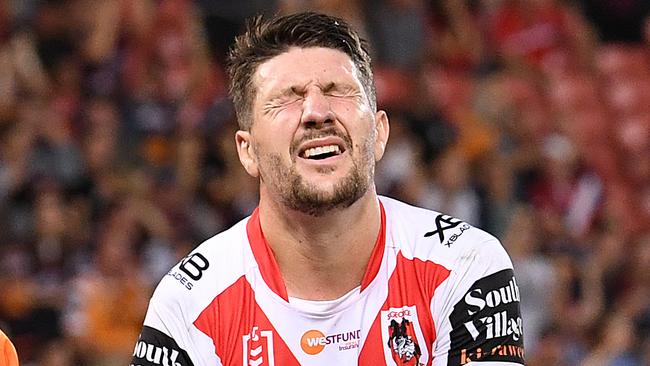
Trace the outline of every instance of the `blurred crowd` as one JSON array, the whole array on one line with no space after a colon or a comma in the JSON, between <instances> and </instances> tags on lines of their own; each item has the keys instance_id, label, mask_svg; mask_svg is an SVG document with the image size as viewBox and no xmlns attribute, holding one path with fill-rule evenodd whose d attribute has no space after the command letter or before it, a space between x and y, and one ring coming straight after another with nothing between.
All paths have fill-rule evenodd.
<instances>
[{"instance_id":1,"label":"blurred crowd","mask_svg":"<svg viewBox=\"0 0 650 366\"><path fill-rule=\"evenodd\" d=\"M377 168L378 192L456 216L496 235L511 254L521 291L528 365L590 365L633 366L650 364L650 2L643 0L253 0L223 1L195 0L0 0L0 326L15 343L23 365L128 365L152 290L173 264L202 241L245 217L257 204L257 183L240 168L234 145L236 122L226 92L225 53L247 16L315 10L346 18L371 42L379 104L391 117L391 134L386 155Z\"/></svg>"}]
</instances>

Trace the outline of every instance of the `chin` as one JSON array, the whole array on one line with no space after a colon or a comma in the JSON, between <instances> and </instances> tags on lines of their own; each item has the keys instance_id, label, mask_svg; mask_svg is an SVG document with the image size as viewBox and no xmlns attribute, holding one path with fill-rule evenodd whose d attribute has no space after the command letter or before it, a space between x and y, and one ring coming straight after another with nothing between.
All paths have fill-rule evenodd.
<instances>
[{"instance_id":1,"label":"chin","mask_svg":"<svg viewBox=\"0 0 650 366\"><path fill-rule=\"evenodd\" d=\"M320 216L337 209L343 209L349 207L364 195L368 188L368 184L361 184L364 183L353 175L334 180L328 180L328 182L309 182L302 180L301 184L292 185L290 194L284 196L285 203L291 208L313 216Z\"/></svg>"}]
</instances>

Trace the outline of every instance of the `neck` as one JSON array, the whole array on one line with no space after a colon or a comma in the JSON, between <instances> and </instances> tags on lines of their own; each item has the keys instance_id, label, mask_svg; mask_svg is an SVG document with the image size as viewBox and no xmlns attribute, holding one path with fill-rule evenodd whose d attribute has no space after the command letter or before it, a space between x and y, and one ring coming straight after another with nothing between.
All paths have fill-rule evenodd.
<instances>
[{"instance_id":1,"label":"neck","mask_svg":"<svg viewBox=\"0 0 650 366\"><path fill-rule=\"evenodd\" d=\"M361 284L380 229L381 217L379 203L373 187L362 197L348 208L333 210L317 217L289 209L261 192L259 213L262 230L273 252L284 280L288 296L311 300L331 300L339 298Z\"/></svg>"}]
</instances>

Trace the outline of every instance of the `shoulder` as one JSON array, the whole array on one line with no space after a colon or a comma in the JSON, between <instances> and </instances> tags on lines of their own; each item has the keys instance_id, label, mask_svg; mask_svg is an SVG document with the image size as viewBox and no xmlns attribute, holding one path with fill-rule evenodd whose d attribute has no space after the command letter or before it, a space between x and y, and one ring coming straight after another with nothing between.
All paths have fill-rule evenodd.
<instances>
[{"instance_id":1,"label":"shoulder","mask_svg":"<svg viewBox=\"0 0 650 366\"><path fill-rule=\"evenodd\" d=\"M160 310L163 314L167 310L175 313L182 308L182 313L187 316L186 321L192 321L217 296L246 273L255 264L248 243L246 224L249 218L246 218L229 229L210 238L198 246L167 272L158 285L150 301L150 307Z\"/></svg>"},{"instance_id":2,"label":"shoulder","mask_svg":"<svg viewBox=\"0 0 650 366\"><path fill-rule=\"evenodd\" d=\"M494 271L512 267L509 257L498 239L485 231L469 224L460 219L435 211L413 206L390 198L380 197L382 203L386 212L387 243L394 246L406 257L432 261L442 265L446 268L453 271L462 267L482 263L481 267Z\"/></svg>"},{"instance_id":3,"label":"shoulder","mask_svg":"<svg viewBox=\"0 0 650 366\"><path fill-rule=\"evenodd\" d=\"M133 365L146 365L161 364L157 361L152 361L150 353L156 350L156 355L162 352L162 363L178 365L222 365L215 351L214 340L195 325L196 321L221 293L243 276L255 263L250 252L246 227L248 217L227 230L205 241L178 262L161 280L151 298L142 329L133 357Z\"/></svg>"},{"instance_id":4,"label":"shoulder","mask_svg":"<svg viewBox=\"0 0 650 366\"><path fill-rule=\"evenodd\" d=\"M416 207L391 199L380 197L386 216L386 245L388 249L400 254L407 260L416 259L444 267L448 272L433 292L430 303L430 310L437 336L433 357L441 363L459 365L474 360L513 364L523 364L522 321L519 308L520 294L510 258L498 239L488 233L457 218L438 212ZM486 349L492 352L482 354ZM412 264L418 261L407 261Z\"/></svg>"}]
</instances>

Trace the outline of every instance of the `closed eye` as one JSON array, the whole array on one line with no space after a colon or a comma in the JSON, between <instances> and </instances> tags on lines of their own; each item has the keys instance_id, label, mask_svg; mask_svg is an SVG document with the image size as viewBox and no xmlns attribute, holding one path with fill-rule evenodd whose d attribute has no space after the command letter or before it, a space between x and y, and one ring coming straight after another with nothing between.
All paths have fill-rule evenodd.
<instances>
[{"instance_id":1,"label":"closed eye","mask_svg":"<svg viewBox=\"0 0 650 366\"><path fill-rule=\"evenodd\" d=\"M288 88L283 89L280 93L270 99L265 103L265 107L272 108L280 107L302 100L304 97L304 92L297 87L293 86Z\"/></svg>"},{"instance_id":2,"label":"closed eye","mask_svg":"<svg viewBox=\"0 0 650 366\"><path fill-rule=\"evenodd\" d=\"M355 97L361 94L357 89L349 85L345 84L330 83L323 89L323 93L329 96L340 97Z\"/></svg>"},{"instance_id":3,"label":"closed eye","mask_svg":"<svg viewBox=\"0 0 650 366\"><path fill-rule=\"evenodd\" d=\"M267 106L274 107L279 107L283 106L300 101L304 98L297 96L283 96L281 97L275 98L267 103L266 104Z\"/></svg>"},{"instance_id":4,"label":"closed eye","mask_svg":"<svg viewBox=\"0 0 650 366\"><path fill-rule=\"evenodd\" d=\"M278 96L271 99L264 104L263 109L273 109L285 107L304 99L302 96L296 94L290 93L284 93Z\"/></svg>"}]
</instances>

